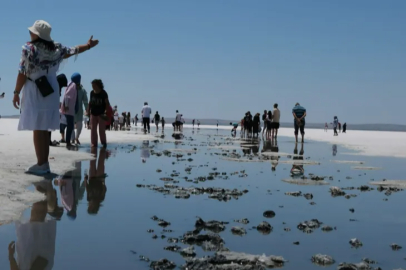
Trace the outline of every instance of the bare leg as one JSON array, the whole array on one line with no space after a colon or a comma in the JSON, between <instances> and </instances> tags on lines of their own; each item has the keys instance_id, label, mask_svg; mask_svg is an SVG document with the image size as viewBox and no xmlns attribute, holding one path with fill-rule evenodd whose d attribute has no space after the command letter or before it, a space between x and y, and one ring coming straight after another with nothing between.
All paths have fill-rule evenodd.
<instances>
[{"instance_id":1,"label":"bare leg","mask_svg":"<svg viewBox=\"0 0 406 270\"><path fill-rule=\"evenodd\" d=\"M42 165L48 162L49 152L49 136L48 131L38 130L34 130L33 135L34 145L37 158L37 165Z\"/></svg>"}]
</instances>

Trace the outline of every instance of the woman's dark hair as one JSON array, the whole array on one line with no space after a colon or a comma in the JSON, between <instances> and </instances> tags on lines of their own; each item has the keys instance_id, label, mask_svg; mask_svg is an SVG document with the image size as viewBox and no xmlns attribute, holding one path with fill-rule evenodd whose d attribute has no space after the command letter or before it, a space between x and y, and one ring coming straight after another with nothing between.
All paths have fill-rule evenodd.
<instances>
[{"instance_id":1,"label":"woman's dark hair","mask_svg":"<svg viewBox=\"0 0 406 270\"><path fill-rule=\"evenodd\" d=\"M96 79L92 81L92 84L96 84L100 89L104 90L104 85L101 79Z\"/></svg>"},{"instance_id":2,"label":"woman's dark hair","mask_svg":"<svg viewBox=\"0 0 406 270\"><path fill-rule=\"evenodd\" d=\"M272 118L272 113L270 109L268 112L268 117L271 118Z\"/></svg>"},{"instance_id":3,"label":"woman's dark hair","mask_svg":"<svg viewBox=\"0 0 406 270\"><path fill-rule=\"evenodd\" d=\"M36 40L29 42L32 44L36 45L41 44L45 46L45 48L51 51L54 51L56 48L54 41L47 41L38 37Z\"/></svg>"}]
</instances>

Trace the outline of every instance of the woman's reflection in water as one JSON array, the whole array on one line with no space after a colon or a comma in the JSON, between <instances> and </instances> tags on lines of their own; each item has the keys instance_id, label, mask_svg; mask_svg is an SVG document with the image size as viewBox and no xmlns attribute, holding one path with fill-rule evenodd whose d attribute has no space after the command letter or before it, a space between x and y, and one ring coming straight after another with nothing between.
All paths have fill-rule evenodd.
<instances>
[{"instance_id":1,"label":"woman's reflection in water","mask_svg":"<svg viewBox=\"0 0 406 270\"><path fill-rule=\"evenodd\" d=\"M39 192L46 194L46 200L34 203L31 209L31 214L29 222L16 222L16 228L17 242L11 242L9 245L9 252L10 270L49 270L53 268L54 261L56 234L56 220L61 218L63 214L63 208L58 206L56 191L52 185L52 181L45 180L34 185ZM47 213L51 215L54 219L47 219ZM17 251L17 262L14 256L15 251Z\"/></svg>"},{"instance_id":2,"label":"woman's reflection in water","mask_svg":"<svg viewBox=\"0 0 406 270\"><path fill-rule=\"evenodd\" d=\"M62 203L67 213L68 218L75 221L77 214L77 208L79 200L83 198L84 193L85 189L84 184L80 187L81 177L81 162L75 162L75 169L66 173L62 176L59 177L54 181L55 185L60 187L60 191Z\"/></svg>"},{"instance_id":3,"label":"woman's reflection in water","mask_svg":"<svg viewBox=\"0 0 406 270\"><path fill-rule=\"evenodd\" d=\"M107 189L105 183L106 174L105 171L105 161L107 157L106 149L101 148L98 157L97 154L97 148L92 148L91 153L95 155L96 159L90 161L89 171L89 175L85 175L85 185L87 194L88 208L88 214L97 214L100 208L102 202L104 201ZM95 166L97 161L97 167Z\"/></svg>"}]
</instances>

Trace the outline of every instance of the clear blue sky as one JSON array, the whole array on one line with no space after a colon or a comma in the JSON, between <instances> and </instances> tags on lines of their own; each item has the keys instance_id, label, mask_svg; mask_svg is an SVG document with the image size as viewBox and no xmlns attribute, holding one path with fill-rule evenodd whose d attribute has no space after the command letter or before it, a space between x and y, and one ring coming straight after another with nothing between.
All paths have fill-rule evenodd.
<instances>
[{"instance_id":1,"label":"clear blue sky","mask_svg":"<svg viewBox=\"0 0 406 270\"><path fill-rule=\"evenodd\" d=\"M279 1L267 0L153 0L149 1L123 0L50 1L46 0L17 1L5 0L0 10L0 92L6 92L7 98L0 101L0 115L18 114L11 102L22 44L29 39L28 28L37 19L47 20L53 27L53 39L70 46L86 43L91 34L101 42L98 47L80 56L75 63L72 58L62 71L69 75L76 71L81 72L85 88L90 91L90 81L95 78L102 78L112 103L118 105L120 111L140 112L143 102L148 101L154 111L159 110L162 116L173 117L176 109L182 111L186 119L199 118L240 119L245 111L258 112L271 108L275 102L279 103L282 114L282 121L292 121L291 110L295 102L299 101L308 111L308 122L331 122L335 114L342 121L350 123L404 123L404 103L406 99L406 1L356 0L329 1L321 0L314 1L294 0Z\"/></svg>"}]
</instances>

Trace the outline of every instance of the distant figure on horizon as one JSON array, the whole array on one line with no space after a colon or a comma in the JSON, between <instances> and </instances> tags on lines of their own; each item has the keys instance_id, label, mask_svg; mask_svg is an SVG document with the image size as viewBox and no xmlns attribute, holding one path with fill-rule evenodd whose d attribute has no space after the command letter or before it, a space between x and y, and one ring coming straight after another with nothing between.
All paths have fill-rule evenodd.
<instances>
[{"instance_id":1,"label":"distant figure on horizon","mask_svg":"<svg viewBox=\"0 0 406 270\"><path fill-rule=\"evenodd\" d=\"M256 113L253 119L253 137L256 133L256 137L260 136L259 135L260 129L260 113Z\"/></svg>"},{"instance_id":2,"label":"distant figure on horizon","mask_svg":"<svg viewBox=\"0 0 406 270\"><path fill-rule=\"evenodd\" d=\"M343 128L343 133L346 133L347 125L348 124L344 123Z\"/></svg>"},{"instance_id":3,"label":"distant figure on horizon","mask_svg":"<svg viewBox=\"0 0 406 270\"><path fill-rule=\"evenodd\" d=\"M270 109L267 113L266 119L264 123L264 130L266 127L266 139L270 139L272 136L272 119L273 117L272 112Z\"/></svg>"},{"instance_id":4,"label":"distant figure on horizon","mask_svg":"<svg viewBox=\"0 0 406 270\"><path fill-rule=\"evenodd\" d=\"M300 106L300 103L296 103L295 107L292 109L292 113L294 117L294 135L295 133L296 142L298 142L298 136L299 128L302 138L302 142L304 142L304 138L305 132L304 133L305 124L306 110L304 107Z\"/></svg>"},{"instance_id":5,"label":"distant figure on horizon","mask_svg":"<svg viewBox=\"0 0 406 270\"><path fill-rule=\"evenodd\" d=\"M197 120L198 129L200 126L200 122L201 121Z\"/></svg>"},{"instance_id":6,"label":"distant figure on horizon","mask_svg":"<svg viewBox=\"0 0 406 270\"><path fill-rule=\"evenodd\" d=\"M142 109L143 122L144 130L145 134L146 133L148 129L148 133L150 133L150 115L152 111L150 105L149 107L148 102L144 102L144 105Z\"/></svg>"},{"instance_id":7,"label":"distant figure on horizon","mask_svg":"<svg viewBox=\"0 0 406 270\"><path fill-rule=\"evenodd\" d=\"M341 132L341 124L342 123L338 122L338 127L340 134Z\"/></svg>"},{"instance_id":8,"label":"distant figure on horizon","mask_svg":"<svg viewBox=\"0 0 406 270\"><path fill-rule=\"evenodd\" d=\"M268 115L267 110L264 110L264 112L262 116L262 120L264 124L263 126L262 135L263 137L265 130L267 130L268 125L268 121L267 119Z\"/></svg>"},{"instance_id":9,"label":"distant figure on horizon","mask_svg":"<svg viewBox=\"0 0 406 270\"><path fill-rule=\"evenodd\" d=\"M130 112L127 113L126 122L127 128L131 128L131 116Z\"/></svg>"},{"instance_id":10,"label":"distant figure on horizon","mask_svg":"<svg viewBox=\"0 0 406 270\"><path fill-rule=\"evenodd\" d=\"M162 128L162 134L164 132L165 122L165 120L163 116L161 120Z\"/></svg>"},{"instance_id":11,"label":"distant figure on horizon","mask_svg":"<svg viewBox=\"0 0 406 270\"><path fill-rule=\"evenodd\" d=\"M217 119L217 131L218 129L219 121Z\"/></svg>"},{"instance_id":12,"label":"distant figure on horizon","mask_svg":"<svg viewBox=\"0 0 406 270\"><path fill-rule=\"evenodd\" d=\"M138 114L136 114L135 117L134 122L135 120L135 125L136 127L139 119L138 118Z\"/></svg>"},{"instance_id":13,"label":"distant figure on horizon","mask_svg":"<svg viewBox=\"0 0 406 270\"><path fill-rule=\"evenodd\" d=\"M324 131L327 132L328 130L328 123L326 122L325 124Z\"/></svg>"},{"instance_id":14,"label":"distant figure on horizon","mask_svg":"<svg viewBox=\"0 0 406 270\"><path fill-rule=\"evenodd\" d=\"M159 130L159 124L161 120L161 118L157 110L156 113L154 117L154 121L156 126L156 132L160 131Z\"/></svg>"},{"instance_id":15,"label":"distant figure on horizon","mask_svg":"<svg viewBox=\"0 0 406 270\"><path fill-rule=\"evenodd\" d=\"M339 122L337 116L334 116L333 129L334 127L334 136L338 136L338 134L337 130Z\"/></svg>"},{"instance_id":16,"label":"distant figure on horizon","mask_svg":"<svg viewBox=\"0 0 406 270\"><path fill-rule=\"evenodd\" d=\"M246 134L247 139L248 138L252 137L252 116L249 110L245 115L244 122L244 130Z\"/></svg>"},{"instance_id":17,"label":"distant figure on horizon","mask_svg":"<svg viewBox=\"0 0 406 270\"><path fill-rule=\"evenodd\" d=\"M238 127L238 123L234 123L230 122L230 125L234 126L233 127L231 131L232 136L236 136L236 132Z\"/></svg>"},{"instance_id":18,"label":"distant figure on horizon","mask_svg":"<svg viewBox=\"0 0 406 270\"><path fill-rule=\"evenodd\" d=\"M195 119L193 119L192 121L193 129L195 124Z\"/></svg>"},{"instance_id":19,"label":"distant figure on horizon","mask_svg":"<svg viewBox=\"0 0 406 270\"><path fill-rule=\"evenodd\" d=\"M181 115L177 109L176 111L175 122L173 126L174 126L174 131L181 131L182 119L182 113Z\"/></svg>"},{"instance_id":20,"label":"distant figure on horizon","mask_svg":"<svg viewBox=\"0 0 406 270\"><path fill-rule=\"evenodd\" d=\"M278 105L279 104L275 103L273 112L271 128L272 130L271 134L272 138L277 138L279 127L280 129L280 110L278 109Z\"/></svg>"}]
</instances>

